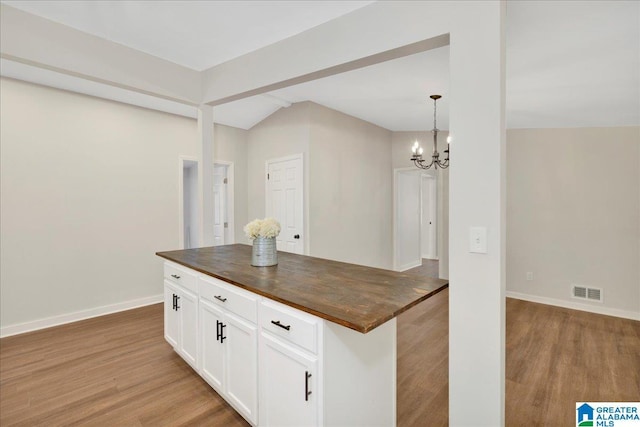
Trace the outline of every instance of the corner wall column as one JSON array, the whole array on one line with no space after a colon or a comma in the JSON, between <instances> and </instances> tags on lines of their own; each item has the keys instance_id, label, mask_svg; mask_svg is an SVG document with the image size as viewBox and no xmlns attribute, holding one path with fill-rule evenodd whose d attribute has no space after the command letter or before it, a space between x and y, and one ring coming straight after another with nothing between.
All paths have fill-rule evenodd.
<instances>
[{"instance_id":1,"label":"corner wall column","mask_svg":"<svg viewBox=\"0 0 640 427\"><path fill-rule=\"evenodd\" d=\"M466 2L457 16L451 36L450 59L451 96L450 103L451 166L448 170L450 175L449 272L450 281L449 294L449 425L454 426L482 426L499 427L505 425L505 289L506 160L504 108L505 100L505 47L504 42L505 2L501 1ZM482 227L486 229L486 251L470 251L470 227Z\"/></svg>"},{"instance_id":2,"label":"corner wall column","mask_svg":"<svg viewBox=\"0 0 640 427\"><path fill-rule=\"evenodd\" d=\"M213 170L214 158L213 154L214 150L213 113L213 107L205 104L198 107L198 157L200 165L198 169L198 181L200 205L201 209L199 217L200 219L200 246L213 246Z\"/></svg>"}]
</instances>

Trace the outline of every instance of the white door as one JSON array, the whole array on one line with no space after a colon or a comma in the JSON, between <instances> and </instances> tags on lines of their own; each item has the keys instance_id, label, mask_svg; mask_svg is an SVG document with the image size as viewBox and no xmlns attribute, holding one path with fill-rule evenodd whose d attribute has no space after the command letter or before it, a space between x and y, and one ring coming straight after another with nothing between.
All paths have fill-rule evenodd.
<instances>
[{"instance_id":1,"label":"white door","mask_svg":"<svg viewBox=\"0 0 640 427\"><path fill-rule=\"evenodd\" d=\"M178 312L175 308L176 303L176 299L178 296L178 291L166 281L164 283L164 292L165 296L164 301L164 323L165 339L171 346L175 348L179 345L180 323L180 317Z\"/></svg>"},{"instance_id":2,"label":"white door","mask_svg":"<svg viewBox=\"0 0 640 427\"><path fill-rule=\"evenodd\" d=\"M282 228L277 240L277 250L300 254L304 254L303 200L303 159L301 155L292 158L271 160L267 161L266 210L266 216L274 218L280 222Z\"/></svg>"},{"instance_id":3,"label":"white door","mask_svg":"<svg viewBox=\"0 0 640 427\"><path fill-rule=\"evenodd\" d=\"M422 261L421 254L421 202L420 204L421 175L419 171L396 171L395 230L395 270L402 271L421 265Z\"/></svg>"},{"instance_id":4,"label":"white door","mask_svg":"<svg viewBox=\"0 0 640 427\"><path fill-rule=\"evenodd\" d=\"M221 324L223 324L224 318L222 310L207 302L200 300L200 328L201 344L202 348L201 353L201 358L202 376L213 388L221 394L224 392L223 386L224 364L223 365L224 349L223 344L220 340Z\"/></svg>"},{"instance_id":5,"label":"white door","mask_svg":"<svg viewBox=\"0 0 640 427\"><path fill-rule=\"evenodd\" d=\"M225 349L225 364L226 378L225 391L230 402L234 407L253 423L257 425L258 415L258 406L257 402L258 384L257 356L258 352L257 326L241 319L230 313L226 313L224 333L226 338L223 345Z\"/></svg>"},{"instance_id":6,"label":"white door","mask_svg":"<svg viewBox=\"0 0 640 427\"><path fill-rule=\"evenodd\" d=\"M197 334L198 330L197 318L198 314L198 300L197 296L185 290L181 290L178 303L178 310L180 314L181 339L180 352L184 359L197 370L197 362L198 340Z\"/></svg>"},{"instance_id":7,"label":"white door","mask_svg":"<svg viewBox=\"0 0 640 427\"><path fill-rule=\"evenodd\" d=\"M214 221L214 241L213 245L216 246L225 244L225 229L227 222L227 166L216 164L214 167L213 203L214 209L214 213L213 217Z\"/></svg>"},{"instance_id":8,"label":"white door","mask_svg":"<svg viewBox=\"0 0 640 427\"><path fill-rule=\"evenodd\" d=\"M262 336L260 352L260 424L265 426L290 427L316 426L318 422L318 397L316 393L317 367L317 360L285 344L263 332Z\"/></svg>"},{"instance_id":9,"label":"white door","mask_svg":"<svg viewBox=\"0 0 640 427\"><path fill-rule=\"evenodd\" d=\"M436 211L436 179L434 176L424 175L422 177L422 240L421 244L422 248L422 258L433 259L437 259L437 234Z\"/></svg>"}]
</instances>

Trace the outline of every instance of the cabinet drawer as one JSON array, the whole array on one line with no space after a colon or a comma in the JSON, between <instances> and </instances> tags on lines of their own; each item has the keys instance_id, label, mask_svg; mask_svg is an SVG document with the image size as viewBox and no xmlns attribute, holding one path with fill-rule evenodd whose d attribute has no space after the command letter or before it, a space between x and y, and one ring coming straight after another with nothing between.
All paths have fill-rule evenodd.
<instances>
[{"instance_id":1,"label":"cabinet drawer","mask_svg":"<svg viewBox=\"0 0 640 427\"><path fill-rule=\"evenodd\" d=\"M181 267L176 264L165 262L164 267L164 275L167 280L173 283L178 284L196 294L198 293L197 284L197 276L195 272L186 268Z\"/></svg>"},{"instance_id":2,"label":"cabinet drawer","mask_svg":"<svg viewBox=\"0 0 640 427\"><path fill-rule=\"evenodd\" d=\"M277 336L284 338L297 345L313 353L317 353L317 332L319 319L296 309L268 300L263 300L260 307L260 325L262 330L266 330Z\"/></svg>"},{"instance_id":3,"label":"cabinet drawer","mask_svg":"<svg viewBox=\"0 0 640 427\"><path fill-rule=\"evenodd\" d=\"M200 281L200 297L221 307L256 324L257 322L258 296L249 292L244 291L215 278L201 276Z\"/></svg>"}]
</instances>

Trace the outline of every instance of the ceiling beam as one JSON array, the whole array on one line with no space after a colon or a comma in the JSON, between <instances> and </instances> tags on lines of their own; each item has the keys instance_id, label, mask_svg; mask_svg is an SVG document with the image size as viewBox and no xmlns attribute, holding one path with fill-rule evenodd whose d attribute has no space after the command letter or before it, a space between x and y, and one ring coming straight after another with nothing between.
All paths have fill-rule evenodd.
<instances>
[{"instance_id":1,"label":"ceiling beam","mask_svg":"<svg viewBox=\"0 0 640 427\"><path fill-rule=\"evenodd\" d=\"M215 106L261 94L265 94L272 91L308 82L377 64L449 45L449 34L443 34L438 36L382 52L334 66L329 67L275 83L270 84L209 102L208 104Z\"/></svg>"},{"instance_id":2,"label":"ceiling beam","mask_svg":"<svg viewBox=\"0 0 640 427\"><path fill-rule=\"evenodd\" d=\"M202 73L130 48L43 18L30 14L0 3L0 56L5 59L69 75L190 105L199 105L202 95Z\"/></svg>"}]
</instances>

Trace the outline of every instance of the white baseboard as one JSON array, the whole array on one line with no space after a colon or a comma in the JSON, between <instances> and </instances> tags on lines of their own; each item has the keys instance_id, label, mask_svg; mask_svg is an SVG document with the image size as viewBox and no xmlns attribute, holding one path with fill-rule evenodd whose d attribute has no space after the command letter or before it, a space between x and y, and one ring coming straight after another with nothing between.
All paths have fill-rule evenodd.
<instances>
[{"instance_id":1,"label":"white baseboard","mask_svg":"<svg viewBox=\"0 0 640 427\"><path fill-rule=\"evenodd\" d=\"M550 305L577 310L606 315L640 321L640 313L626 310L622 310L613 308L603 307L601 305L595 306L552 298L537 296L510 291L506 291L506 296L512 298L538 303Z\"/></svg>"},{"instance_id":2,"label":"white baseboard","mask_svg":"<svg viewBox=\"0 0 640 427\"><path fill-rule=\"evenodd\" d=\"M422 258L418 261L412 262L396 267L395 271L399 272L403 272L410 269L421 266L422 264Z\"/></svg>"},{"instance_id":3,"label":"white baseboard","mask_svg":"<svg viewBox=\"0 0 640 427\"><path fill-rule=\"evenodd\" d=\"M74 322L104 315L149 305L159 303L163 301L163 294L137 299L75 312L32 321L24 323L12 325L4 327L0 327L0 338L6 337L42 329Z\"/></svg>"}]
</instances>

